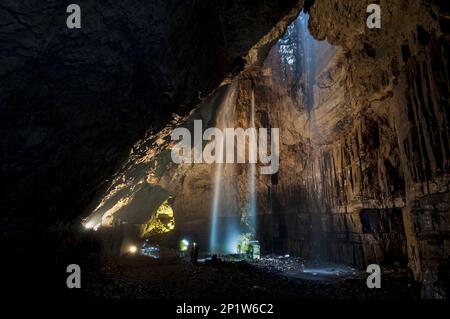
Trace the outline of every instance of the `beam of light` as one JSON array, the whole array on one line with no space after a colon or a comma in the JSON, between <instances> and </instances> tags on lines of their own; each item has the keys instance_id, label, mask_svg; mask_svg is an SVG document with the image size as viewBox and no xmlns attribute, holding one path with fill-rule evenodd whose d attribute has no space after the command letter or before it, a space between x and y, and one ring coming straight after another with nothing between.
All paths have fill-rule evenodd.
<instances>
[{"instance_id":1,"label":"beam of light","mask_svg":"<svg viewBox=\"0 0 450 319\"><path fill-rule=\"evenodd\" d=\"M238 249L238 245L241 237L241 235L238 231L232 233L228 233L225 245L225 252L229 254L236 254Z\"/></svg>"},{"instance_id":2,"label":"beam of light","mask_svg":"<svg viewBox=\"0 0 450 319\"><path fill-rule=\"evenodd\" d=\"M211 253L215 252L217 248L218 226L218 220L220 200L221 188L221 183L223 168L224 163L217 163L216 166L215 178L213 203L212 212L211 229L210 240L210 249ZM223 156L223 147L219 151L219 156Z\"/></svg>"},{"instance_id":3,"label":"beam of light","mask_svg":"<svg viewBox=\"0 0 450 319\"><path fill-rule=\"evenodd\" d=\"M224 235L224 243L223 252L227 254L236 254L238 250L238 245L241 239L242 235L242 230L240 226L240 219L229 218L227 221L226 229L226 233Z\"/></svg>"}]
</instances>

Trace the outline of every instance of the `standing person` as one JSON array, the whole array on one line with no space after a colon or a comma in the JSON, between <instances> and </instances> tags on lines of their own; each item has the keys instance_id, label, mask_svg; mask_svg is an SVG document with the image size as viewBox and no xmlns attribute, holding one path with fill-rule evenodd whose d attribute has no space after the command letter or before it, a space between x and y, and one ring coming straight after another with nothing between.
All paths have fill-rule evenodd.
<instances>
[{"instance_id":1,"label":"standing person","mask_svg":"<svg viewBox=\"0 0 450 319\"><path fill-rule=\"evenodd\" d=\"M198 259L199 251L199 247L195 242L194 245L194 263L197 263Z\"/></svg>"},{"instance_id":2,"label":"standing person","mask_svg":"<svg viewBox=\"0 0 450 319\"><path fill-rule=\"evenodd\" d=\"M194 243L190 245L190 259L191 263L194 263L195 247L195 243Z\"/></svg>"}]
</instances>

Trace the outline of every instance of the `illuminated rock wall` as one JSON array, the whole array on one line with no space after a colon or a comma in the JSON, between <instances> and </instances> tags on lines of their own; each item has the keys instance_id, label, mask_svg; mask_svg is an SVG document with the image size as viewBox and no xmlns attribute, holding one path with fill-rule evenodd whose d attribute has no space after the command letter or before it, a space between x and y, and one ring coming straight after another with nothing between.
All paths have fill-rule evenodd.
<instances>
[{"instance_id":1,"label":"illuminated rock wall","mask_svg":"<svg viewBox=\"0 0 450 319\"><path fill-rule=\"evenodd\" d=\"M258 111L263 113L272 127L281 127L282 134L281 168L278 177L261 181L258 195L262 213L260 235L266 247L272 247L279 252L291 252L314 258L319 257L363 266L369 263L394 262L407 263L419 280L425 282L424 294L428 297L437 297L447 294L444 287L448 287L449 237L448 229L450 192L449 185L450 151L449 134L448 21L444 7L420 1L412 3L387 1L380 4L389 9L389 14L383 15L383 29L372 31L365 28L364 13L366 6L363 2L317 1L311 9L310 31L318 40L326 39L338 48L331 60L320 60L325 54L317 53L317 68L315 90L315 107L308 113L300 100L293 100L285 85L276 81L277 76L276 55L269 59L269 69L255 74Z\"/></svg>"},{"instance_id":2,"label":"illuminated rock wall","mask_svg":"<svg viewBox=\"0 0 450 319\"><path fill-rule=\"evenodd\" d=\"M58 1L5 1L0 6L0 16L3 22L0 51L1 62L0 79L2 174L6 189L2 194L2 237L17 244L8 245L7 254L25 257L22 273L26 273L29 260L44 260L41 274L63 269L54 260L70 261L71 236L77 236L81 218L92 213L92 224L122 222L138 225L147 223L167 199L173 209L176 226L168 235L174 242L181 236L190 236L207 248L214 186L214 167L206 164L177 166L170 160L170 131L181 125L192 127L193 119L201 119L210 127L214 125L218 108L227 95L228 85L217 86L239 76L235 126L248 127L252 91L255 95L257 126L281 128L281 166L278 175L257 177L258 224L257 235L265 252L293 253L311 258L321 258L363 266L372 262L407 262L418 280L424 283L424 295L431 298L445 295L449 285L450 169L449 52L450 14L443 1L382 0L382 29L368 30L365 23L367 5L373 1L350 0L306 1L310 10L310 32L318 40L327 40L332 48L321 42L316 48L313 94L306 100L285 86L276 53L272 52L263 66L268 51L294 19L305 1L125 1L117 2L79 1L84 15L82 32L65 29L65 5ZM223 201L228 207L220 217L222 223L247 221L248 165L235 165L224 172L224 194L237 196ZM29 251L31 245L47 248L36 252ZM120 249L115 240L110 250Z\"/></svg>"}]
</instances>

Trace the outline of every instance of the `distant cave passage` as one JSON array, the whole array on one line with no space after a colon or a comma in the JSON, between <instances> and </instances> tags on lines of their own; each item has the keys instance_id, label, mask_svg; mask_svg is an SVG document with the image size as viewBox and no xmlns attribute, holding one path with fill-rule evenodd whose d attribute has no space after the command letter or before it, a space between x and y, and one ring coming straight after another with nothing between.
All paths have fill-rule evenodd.
<instances>
[{"instance_id":1,"label":"distant cave passage","mask_svg":"<svg viewBox=\"0 0 450 319\"><path fill-rule=\"evenodd\" d=\"M149 221L144 225L142 230L141 237L147 237L151 235L167 233L175 229L175 223L174 212L167 199L158 209L155 214L153 214Z\"/></svg>"}]
</instances>

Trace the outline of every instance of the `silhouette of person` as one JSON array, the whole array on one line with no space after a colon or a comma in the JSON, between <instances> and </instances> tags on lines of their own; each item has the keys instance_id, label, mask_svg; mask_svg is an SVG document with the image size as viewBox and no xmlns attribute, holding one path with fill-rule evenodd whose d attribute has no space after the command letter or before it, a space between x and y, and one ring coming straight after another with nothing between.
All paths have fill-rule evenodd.
<instances>
[{"instance_id":1,"label":"silhouette of person","mask_svg":"<svg viewBox=\"0 0 450 319\"><path fill-rule=\"evenodd\" d=\"M199 249L199 245L195 244L194 247L195 247L194 250L194 263L197 263L198 261Z\"/></svg>"},{"instance_id":2,"label":"silhouette of person","mask_svg":"<svg viewBox=\"0 0 450 319\"><path fill-rule=\"evenodd\" d=\"M190 249L190 259L191 263L194 263L195 248L195 244L191 244Z\"/></svg>"}]
</instances>

